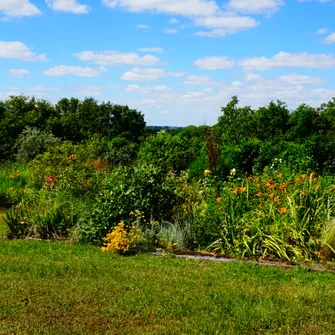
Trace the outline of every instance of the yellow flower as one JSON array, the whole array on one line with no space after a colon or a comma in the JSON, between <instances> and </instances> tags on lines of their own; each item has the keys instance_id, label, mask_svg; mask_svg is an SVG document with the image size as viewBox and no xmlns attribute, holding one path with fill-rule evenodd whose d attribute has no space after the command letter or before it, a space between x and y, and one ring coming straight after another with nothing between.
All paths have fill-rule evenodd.
<instances>
[{"instance_id":1,"label":"yellow flower","mask_svg":"<svg viewBox=\"0 0 335 335\"><path fill-rule=\"evenodd\" d=\"M212 172L209 170L205 170L204 173L206 175L210 175Z\"/></svg>"}]
</instances>

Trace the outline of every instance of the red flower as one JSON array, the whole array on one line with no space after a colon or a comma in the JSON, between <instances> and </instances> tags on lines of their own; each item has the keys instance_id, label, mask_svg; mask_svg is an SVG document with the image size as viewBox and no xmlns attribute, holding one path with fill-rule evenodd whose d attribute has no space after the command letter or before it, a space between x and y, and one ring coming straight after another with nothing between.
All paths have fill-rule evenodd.
<instances>
[{"instance_id":1,"label":"red flower","mask_svg":"<svg viewBox=\"0 0 335 335\"><path fill-rule=\"evenodd\" d=\"M50 176L46 178L45 181L46 184L54 184L56 180L57 179L53 176Z\"/></svg>"}]
</instances>

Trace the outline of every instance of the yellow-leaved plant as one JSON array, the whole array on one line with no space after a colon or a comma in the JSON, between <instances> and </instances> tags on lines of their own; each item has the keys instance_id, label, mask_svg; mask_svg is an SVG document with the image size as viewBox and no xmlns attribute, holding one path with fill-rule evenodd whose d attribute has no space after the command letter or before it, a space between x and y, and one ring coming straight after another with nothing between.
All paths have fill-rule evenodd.
<instances>
[{"instance_id":1,"label":"yellow-leaved plant","mask_svg":"<svg viewBox=\"0 0 335 335\"><path fill-rule=\"evenodd\" d=\"M144 236L143 232L137 227L133 225L126 225L122 220L113 230L113 231L104 238L105 246L100 249L104 252L114 252L118 253L123 254L135 249L137 244Z\"/></svg>"}]
</instances>

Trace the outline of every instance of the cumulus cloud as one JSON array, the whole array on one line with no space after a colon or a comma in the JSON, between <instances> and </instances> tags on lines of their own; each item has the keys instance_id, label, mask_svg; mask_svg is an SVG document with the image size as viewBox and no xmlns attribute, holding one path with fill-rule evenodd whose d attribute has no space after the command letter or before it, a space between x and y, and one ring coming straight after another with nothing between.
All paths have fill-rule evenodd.
<instances>
[{"instance_id":1,"label":"cumulus cloud","mask_svg":"<svg viewBox=\"0 0 335 335\"><path fill-rule=\"evenodd\" d=\"M225 69L235 67L241 67L245 72L250 73L258 71L266 71L281 68L299 68L322 69L329 69L335 67L335 57L330 54L320 54L298 53L287 53L282 51L270 58L264 57L253 57L237 60L229 60L227 56L215 57L207 56L197 60L193 63L200 69L215 70Z\"/></svg>"},{"instance_id":2,"label":"cumulus cloud","mask_svg":"<svg viewBox=\"0 0 335 335\"><path fill-rule=\"evenodd\" d=\"M183 83L186 85L205 86L211 86L220 85L220 83L213 80L214 79L210 76L203 76L195 75L191 75L187 77L186 77Z\"/></svg>"},{"instance_id":3,"label":"cumulus cloud","mask_svg":"<svg viewBox=\"0 0 335 335\"><path fill-rule=\"evenodd\" d=\"M326 82L327 81L323 79L318 77L313 77L305 75L291 74L286 74L288 75L283 75L277 78L277 81L282 83L286 83L292 85L317 85L322 84Z\"/></svg>"},{"instance_id":4,"label":"cumulus cloud","mask_svg":"<svg viewBox=\"0 0 335 335\"><path fill-rule=\"evenodd\" d=\"M195 34L199 36L218 37L225 36L225 35L235 33L242 30L253 28L259 25L259 22L252 18L247 16L230 16L222 15L220 16L214 16L198 17L195 21L196 25L208 28L213 30L205 31L199 31Z\"/></svg>"},{"instance_id":5,"label":"cumulus cloud","mask_svg":"<svg viewBox=\"0 0 335 335\"><path fill-rule=\"evenodd\" d=\"M84 61L89 61L99 65L110 66L130 65L135 66L141 65L142 66L153 66L160 65L161 63L160 59L155 56L148 54L143 56L139 56L139 55L133 52L126 53L122 53L117 51L106 51L98 53L91 51L84 51L76 54L75 55L78 59Z\"/></svg>"},{"instance_id":6,"label":"cumulus cloud","mask_svg":"<svg viewBox=\"0 0 335 335\"><path fill-rule=\"evenodd\" d=\"M254 1L232 0L225 6L220 6L217 1L213 0L119 0L102 0L105 5L111 8L121 7L128 11L135 12L142 12L146 11L154 13L161 13L173 15L179 15L191 18L196 26L207 28L208 30L202 30L194 33L199 36L220 37L244 30L253 28L259 25L259 22L248 16L241 16L236 13L268 13L276 10L282 5L282 0L262 0ZM179 29L167 28L163 31L169 34L176 34ZM173 16L169 21L170 24L178 24L179 20Z\"/></svg>"},{"instance_id":7,"label":"cumulus cloud","mask_svg":"<svg viewBox=\"0 0 335 335\"><path fill-rule=\"evenodd\" d=\"M168 76L176 77L180 77L186 74L182 72L166 72L164 69L160 68L134 68L130 71L128 71L124 73L121 77L122 80L129 81L140 81L142 82L155 81Z\"/></svg>"},{"instance_id":8,"label":"cumulus cloud","mask_svg":"<svg viewBox=\"0 0 335 335\"><path fill-rule=\"evenodd\" d=\"M255 1L245 0L230 0L227 6L233 10L244 13L246 13L265 14L272 13L278 10L284 3L282 0L259 0Z\"/></svg>"},{"instance_id":9,"label":"cumulus cloud","mask_svg":"<svg viewBox=\"0 0 335 335\"><path fill-rule=\"evenodd\" d=\"M78 3L78 1L76 0L45 0L46 3L49 7L55 11L68 12L70 12L76 14L86 14L90 12L91 8L87 5Z\"/></svg>"},{"instance_id":10,"label":"cumulus cloud","mask_svg":"<svg viewBox=\"0 0 335 335\"><path fill-rule=\"evenodd\" d=\"M0 12L4 13L4 18L7 19L14 18L18 18L39 15L41 14L41 11L34 5L28 0L1 0L0 3Z\"/></svg>"},{"instance_id":11,"label":"cumulus cloud","mask_svg":"<svg viewBox=\"0 0 335 335\"><path fill-rule=\"evenodd\" d=\"M177 29L171 28L165 28L164 31L166 34L177 34L178 30L177 32Z\"/></svg>"},{"instance_id":12,"label":"cumulus cloud","mask_svg":"<svg viewBox=\"0 0 335 335\"><path fill-rule=\"evenodd\" d=\"M164 51L164 49L159 47L154 47L152 48L142 48L138 49L138 51L145 52L160 53Z\"/></svg>"},{"instance_id":13,"label":"cumulus cloud","mask_svg":"<svg viewBox=\"0 0 335 335\"><path fill-rule=\"evenodd\" d=\"M138 26L137 24L137 29L149 29L150 27L150 26L143 24L139 24Z\"/></svg>"},{"instance_id":14,"label":"cumulus cloud","mask_svg":"<svg viewBox=\"0 0 335 335\"><path fill-rule=\"evenodd\" d=\"M328 28L321 28L317 30L316 34L319 35L324 35L328 33Z\"/></svg>"},{"instance_id":15,"label":"cumulus cloud","mask_svg":"<svg viewBox=\"0 0 335 335\"><path fill-rule=\"evenodd\" d=\"M18 78L20 78L20 79L25 77L29 75L30 73L30 72L24 69L12 69L8 71L11 76Z\"/></svg>"},{"instance_id":16,"label":"cumulus cloud","mask_svg":"<svg viewBox=\"0 0 335 335\"><path fill-rule=\"evenodd\" d=\"M174 15L193 16L203 16L210 15L214 13L220 9L214 0L182 0L184 1L176 0L102 0L103 4L111 8L120 7L133 12L140 12L145 11L161 13Z\"/></svg>"},{"instance_id":17,"label":"cumulus cloud","mask_svg":"<svg viewBox=\"0 0 335 335\"><path fill-rule=\"evenodd\" d=\"M335 32L330 34L324 39L323 43L326 44L331 44L335 43Z\"/></svg>"},{"instance_id":18,"label":"cumulus cloud","mask_svg":"<svg viewBox=\"0 0 335 335\"><path fill-rule=\"evenodd\" d=\"M335 59L332 55L320 54L298 53L292 53L280 52L271 58L261 57L253 57L244 59L239 61L238 64L241 67L247 72L261 71L265 71L274 69L279 68L305 68L322 69L326 69L335 67Z\"/></svg>"},{"instance_id":19,"label":"cumulus cloud","mask_svg":"<svg viewBox=\"0 0 335 335\"><path fill-rule=\"evenodd\" d=\"M220 70L234 67L235 65L235 61L227 59L229 58L224 56L222 57L211 57L207 56L209 57L204 57L197 60L196 60L194 64L200 69L215 70Z\"/></svg>"},{"instance_id":20,"label":"cumulus cloud","mask_svg":"<svg viewBox=\"0 0 335 335\"><path fill-rule=\"evenodd\" d=\"M91 68L91 67L69 66L61 65L46 70L43 72L45 75L52 76L62 76L69 75L81 77L96 77L101 75L108 70L104 67L101 67L97 69Z\"/></svg>"},{"instance_id":21,"label":"cumulus cloud","mask_svg":"<svg viewBox=\"0 0 335 335\"><path fill-rule=\"evenodd\" d=\"M136 92L134 93L146 94L157 93L168 92L172 90L168 87L164 85L150 86L143 87L143 86L132 84L134 85L130 85L125 88L125 92L131 93Z\"/></svg>"},{"instance_id":22,"label":"cumulus cloud","mask_svg":"<svg viewBox=\"0 0 335 335\"><path fill-rule=\"evenodd\" d=\"M176 18L171 18L169 21L170 24L178 24L179 22L180 21Z\"/></svg>"},{"instance_id":23,"label":"cumulus cloud","mask_svg":"<svg viewBox=\"0 0 335 335\"><path fill-rule=\"evenodd\" d=\"M30 50L25 44L19 41L10 42L0 41L0 58L14 59L19 60L32 62L37 61L46 61L48 60L44 54L38 55Z\"/></svg>"}]
</instances>

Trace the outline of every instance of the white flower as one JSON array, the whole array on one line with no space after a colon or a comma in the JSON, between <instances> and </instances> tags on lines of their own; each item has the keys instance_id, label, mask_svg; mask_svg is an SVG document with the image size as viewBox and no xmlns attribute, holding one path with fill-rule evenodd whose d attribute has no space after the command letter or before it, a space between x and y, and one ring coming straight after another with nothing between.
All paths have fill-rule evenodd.
<instances>
[{"instance_id":1,"label":"white flower","mask_svg":"<svg viewBox=\"0 0 335 335\"><path fill-rule=\"evenodd\" d=\"M236 169L234 168L230 171L230 175L235 176L236 172Z\"/></svg>"}]
</instances>

